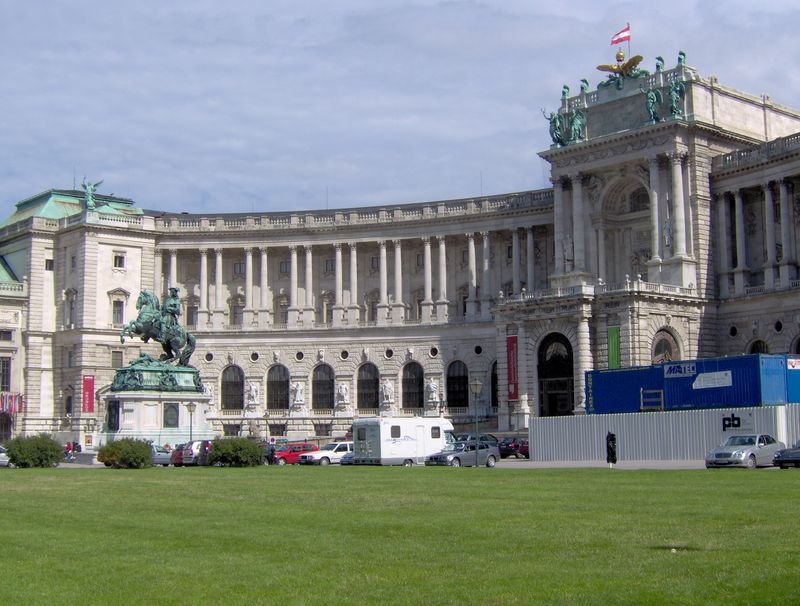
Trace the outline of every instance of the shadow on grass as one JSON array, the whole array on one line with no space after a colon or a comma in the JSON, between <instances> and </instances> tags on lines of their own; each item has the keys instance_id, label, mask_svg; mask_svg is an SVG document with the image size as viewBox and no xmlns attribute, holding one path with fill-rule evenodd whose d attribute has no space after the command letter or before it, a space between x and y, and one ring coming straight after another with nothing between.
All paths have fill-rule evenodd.
<instances>
[{"instance_id":1,"label":"shadow on grass","mask_svg":"<svg viewBox=\"0 0 800 606\"><path fill-rule=\"evenodd\" d=\"M712 549L701 547L694 546L690 545L674 544L669 544L667 545L651 545L649 548L652 550L660 551L681 552L690 552L713 551Z\"/></svg>"}]
</instances>

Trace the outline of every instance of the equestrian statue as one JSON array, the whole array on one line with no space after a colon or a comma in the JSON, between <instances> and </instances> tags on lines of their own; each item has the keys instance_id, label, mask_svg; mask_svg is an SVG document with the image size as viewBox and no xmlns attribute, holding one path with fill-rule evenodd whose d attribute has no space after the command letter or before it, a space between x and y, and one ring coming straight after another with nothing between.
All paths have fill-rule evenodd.
<instances>
[{"instance_id":1,"label":"equestrian statue","mask_svg":"<svg viewBox=\"0 0 800 606\"><path fill-rule=\"evenodd\" d=\"M176 360L179 366L189 366L189 359L195 349L196 342L194 336L179 325L178 320L181 308L178 288L171 287L162 307L156 295L146 289L141 291L136 303L136 308L139 312L138 317L130 322L124 325L120 334L120 339L123 344L126 336L139 336L146 344L151 338L162 345L164 352L160 358L161 362L170 362Z\"/></svg>"}]
</instances>

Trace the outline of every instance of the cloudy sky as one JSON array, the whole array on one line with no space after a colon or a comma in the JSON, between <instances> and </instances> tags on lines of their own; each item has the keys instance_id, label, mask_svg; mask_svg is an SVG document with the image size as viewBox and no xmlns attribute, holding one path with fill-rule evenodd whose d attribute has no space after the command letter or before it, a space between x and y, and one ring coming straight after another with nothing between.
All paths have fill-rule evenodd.
<instances>
[{"instance_id":1,"label":"cloudy sky","mask_svg":"<svg viewBox=\"0 0 800 606\"><path fill-rule=\"evenodd\" d=\"M557 2L553 1L237 0L35 1L0 0L3 84L0 93L0 212L7 217L15 202L50 188L70 188L84 178L104 181L98 192L133 198L139 207L189 212L235 212L313 209L429 201L517 191L546 186L547 167L535 153L549 146L548 128L540 109L556 109L564 82L576 92L584 76L595 86L603 77L595 65L613 61L612 35L630 21L633 33L632 51L645 56L644 67L652 71L655 55L663 55L669 69L681 49L702 76L717 75L721 83L756 94L768 92L776 103L800 107L800 71L796 69L798 3L786 1Z\"/></svg>"}]
</instances>

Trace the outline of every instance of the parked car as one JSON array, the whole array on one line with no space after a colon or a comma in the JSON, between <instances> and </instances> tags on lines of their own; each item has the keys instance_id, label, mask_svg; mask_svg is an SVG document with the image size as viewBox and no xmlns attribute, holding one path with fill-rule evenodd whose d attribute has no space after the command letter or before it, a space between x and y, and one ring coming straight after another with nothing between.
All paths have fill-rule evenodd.
<instances>
[{"instance_id":1,"label":"parked car","mask_svg":"<svg viewBox=\"0 0 800 606\"><path fill-rule=\"evenodd\" d=\"M279 465L294 464L298 464L301 454L312 452L319 450L319 449L315 444L303 442L304 443L289 443L278 447L275 453L276 463Z\"/></svg>"},{"instance_id":2,"label":"parked car","mask_svg":"<svg viewBox=\"0 0 800 606\"><path fill-rule=\"evenodd\" d=\"M776 452L785 448L784 444L767 434L742 434L729 436L723 444L707 452L705 459L706 468L738 466L753 469L759 466L771 466Z\"/></svg>"},{"instance_id":3,"label":"parked car","mask_svg":"<svg viewBox=\"0 0 800 606\"><path fill-rule=\"evenodd\" d=\"M529 446L529 442L526 438L525 440L520 440L519 448L518 451L518 455L523 458L530 459Z\"/></svg>"},{"instance_id":4,"label":"parked car","mask_svg":"<svg viewBox=\"0 0 800 606\"><path fill-rule=\"evenodd\" d=\"M454 436L456 441L464 442L473 441L475 440L475 434L471 433L459 433ZM495 435L486 433L488 434L480 434L479 440L483 442L493 443L495 445L499 445L499 440Z\"/></svg>"},{"instance_id":5,"label":"parked car","mask_svg":"<svg viewBox=\"0 0 800 606\"><path fill-rule=\"evenodd\" d=\"M340 461L340 465L354 465L354 458L355 454L352 450L343 455Z\"/></svg>"},{"instance_id":6,"label":"parked car","mask_svg":"<svg viewBox=\"0 0 800 606\"><path fill-rule=\"evenodd\" d=\"M186 445L184 444L177 444L175 446L170 454L170 462L173 466L178 467L183 466L183 450Z\"/></svg>"},{"instance_id":7,"label":"parked car","mask_svg":"<svg viewBox=\"0 0 800 606\"><path fill-rule=\"evenodd\" d=\"M792 466L796 467L800 467L800 440L793 447L787 448L776 452L773 458L773 465L781 468L782 469L787 469Z\"/></svg>"},{"instance_id":8,"label":"parked car","mask_svg":"<svg viewBox=\"0 0 800 606\"><path fill-rule=\"evenodd\" d=\"M299 458L299 464L327 465L340 463L342 457L346 453L354 450L354 445L352 441L340 441L328 443L317 451L301 454Z\"/></svg>"},{"instance_id":9,"label":"parked car","mask_svg":"<svg viewBox=\"0 0 800 606\"><path fill-rule=\"evenodd\" d=\"M185 466L205 466L209 464L209 454L211 450L211 440L200 440L187 443L183 450L183 455L182 464Z\"/></svg>"},{"instance_id":10,"label":"parked car","mask_svg":"<svg viewBox=\"0 0 800 606\"><path fill-rule=\"evenodd\" d=\"M477 462L476 459L476 442L456 442L451 450L445 450L430 456L425 459L425 466L449 466L453 467L470 466L481 466L494 467L500 455L497 445L490 442L477 442Z\"/></svg>"},{"instance_id":11,"label":"parked car","mask_svg":"<svg viewBox=\"0 0 800 606\"><path fill-rule=\"evenodd\" d=\"M5 448L0 445L0 467L11 467L11 464Z\"/></svg>"},{"instance_id":12,"label":"parked car","mask_svg":"<svg viewBox=\"0 0 800 606\"><path fill-rule=\"evenodd\" d=\"M165 448L159 445L151 444L151 453L154 466L155 465L169 466L171 461L171 455L172 453Z\"/></svg>"},{"instance_id":13,"label":"parked car","mask_svg":"<svg viewBox=\"0 0 800 606\"><path fill-rule=\"evenodd\" d=\"M522 440L518 437L506 437L501 440L498 446L501 458L507 458L513 456L520 459L523 455L519 451Z\"/></svg>"}]
</instances>

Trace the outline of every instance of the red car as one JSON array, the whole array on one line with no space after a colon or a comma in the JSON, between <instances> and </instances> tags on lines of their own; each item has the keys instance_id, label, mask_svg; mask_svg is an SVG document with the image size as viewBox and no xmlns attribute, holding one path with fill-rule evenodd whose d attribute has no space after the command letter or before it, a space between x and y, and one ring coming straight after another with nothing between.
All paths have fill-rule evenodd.
<instances>
[{"instance_id":1,"label":"red car","mask_svg":"<svg viewBox=\"0 0 800 606\"><path fill-rule=\"evenodd\" d=\"M522 456L527 459L530 459L529 448L529 444L528 440L521 440L519 444L518 452L518 456Z\"/></svg>"},{"instance_id":2,"label":"red car","mask_svg":"<svg viewBox=\"0 0 800 606\"><path fill-rule=\"evenodd\" d=\"M300 455L309 452L316 451L319 449L315 444L305 443L290 443L279 446L275 453L276 464L280 465L293 464L298 464Z\"/></svg>"}]
</instances>

